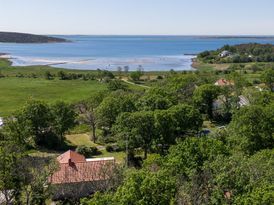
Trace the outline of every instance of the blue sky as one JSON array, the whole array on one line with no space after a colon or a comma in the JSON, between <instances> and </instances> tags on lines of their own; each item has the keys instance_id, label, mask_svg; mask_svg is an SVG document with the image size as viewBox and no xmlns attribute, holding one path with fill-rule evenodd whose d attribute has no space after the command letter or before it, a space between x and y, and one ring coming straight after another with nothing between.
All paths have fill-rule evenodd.
<instances>
[{"instance_id":1,"label":"blue sky","mask_svg":"<svg viewBox=\"0 0 274 205\"><path fill-rule=\"evenodd\" d=\"M136 34L159 35L220 35L274 35L274 0L0 0L0 31L10 31L25 32L41 34L127 34L132 35Z\"/></svg>"}]
</instances>

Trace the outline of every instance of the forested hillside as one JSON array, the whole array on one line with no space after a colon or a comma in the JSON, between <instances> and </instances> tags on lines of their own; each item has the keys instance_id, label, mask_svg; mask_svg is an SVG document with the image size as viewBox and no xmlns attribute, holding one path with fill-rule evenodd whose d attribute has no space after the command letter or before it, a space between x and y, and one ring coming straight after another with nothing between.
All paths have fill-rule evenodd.
<instances>
[{"instance_id":1,"label":"forested hillside","mask_svg":"<svg viewBox=\"0 0 274 205\"><path fill-rule=\"evenodd\" d=\"M36 35L23 33L7 32L0 32L0 42L7 43L48 43L61 42L65 42L68 40L60 38L52 37L41 35Z\"/></svg>"},{"instance_id":2,"label":"forested hillside","mask_svg":"<svg viewBox=\"0 0 274 205\"><path fill-rule=\"evenodd\" d=\"M217 50L213 51L205 51L201 53L198 55L198 59L205 63L237 63L258 62L274 62L274 45L268 44L261 44L252 43L248 44L243 44L232 46L226 45L223 47Z\"/></svg>"}]
</instances>

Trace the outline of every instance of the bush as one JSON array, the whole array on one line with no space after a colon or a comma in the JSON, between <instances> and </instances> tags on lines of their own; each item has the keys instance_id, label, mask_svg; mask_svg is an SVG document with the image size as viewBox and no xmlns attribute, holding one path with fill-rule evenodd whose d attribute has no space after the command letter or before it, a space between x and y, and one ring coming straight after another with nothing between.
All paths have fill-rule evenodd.
<instances>
[{"instance_id":1,"label":"bush","mask_svg":"<svg viewBox=\"0 0 274 205\"><path fill-rule=\"evenodd\" d=\"M121 147L120 147L117 145L107 145L106 147L106 151L109 152L117 152L122 151Z\"/></svg>"},{"instance_id":2,"label":"bush","mask_svg":"<svg viewBox=\"0 0 274 205\"><path fill-rule=\"evenodd\" d=\"M0 78L4 78L5 76L5 75L1 73L1 70L0 73Z\"/></svg>"},{"instance_id":3,"label":"bush","mask_svg":"<svg viewBox=\"0 0 274 205\"><path fill-rule=\"evenodd\" d=\"M121 90L127 90L127 85L123 84L121 80L118 80L114 79L116 80L111 80L109 81L107 86L108 90L112 91Z\"/></svg>"},{"instance_id":4,"label":"bush","mask_svg":"<svg viewBox=\"0 0 274 205\"><path fill-rule=\"evenodd\" d=\"M134 71L136 72L131 72L130 74L130 78L134 81L139 81L141 77L143 74L141 71Z\"/></svg>"},{"instance_id":5,"label":"bush","mask_svg":"<svg viewBox=\"0 0 274 205\"><path fill-rule=\"evenodd\" d=\"M256 79L254 79L253 82L253 84L260 84L262 82L260 80Z\"/></svg>"},{"instance_id":6,"label":"bush","mask_svg":"<svg viewBox=\"0 0 274 205\"><path fill-rule=\"evenodd\" d=\"M109 152L113 152L114 150L112 146L111 145L107 145L106 147L106 151Z\"/></svg>"},{"instance_id":7,"label":"bush","mask_svg":"<svg viewBox=\"0 0 274 205\"><path fill-rule=\"evenodd\" d=\"M87 158L92 157L101 153L99 151L97 148L98 147L90 147L83 145L80 146L78 146L76 150L76 152L80 154L85 156Z\"/></svg>"}]
</instances>

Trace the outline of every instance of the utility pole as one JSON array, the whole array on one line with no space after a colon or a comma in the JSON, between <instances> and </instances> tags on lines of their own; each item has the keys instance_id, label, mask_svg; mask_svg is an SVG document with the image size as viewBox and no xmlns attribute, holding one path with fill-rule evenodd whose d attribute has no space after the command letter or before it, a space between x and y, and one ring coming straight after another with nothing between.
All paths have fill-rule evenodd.
<instances>
[{"instance_id":1,"label":"utility pole","mask_svg":"<svg viewBox=\"0 0 274 205\"><path fill-rule=\"evenodd\" d=\"M126 135L126 167L128 170L128 135Z\"/></svg>"}]
</instances>

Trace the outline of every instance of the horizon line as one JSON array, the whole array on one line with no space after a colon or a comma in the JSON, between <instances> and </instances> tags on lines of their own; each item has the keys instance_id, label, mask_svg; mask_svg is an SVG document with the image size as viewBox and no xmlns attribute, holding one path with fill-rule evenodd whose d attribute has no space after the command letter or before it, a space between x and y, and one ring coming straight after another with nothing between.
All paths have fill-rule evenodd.
<instances>
[{"instance_id":1,"label":"horizon line","mask_svg":"<svg viewBox=\"0 0 274 205\"><path fill-rule=\"evenodd\" d=\"M37 34L40 35L71 35L88 36L195 36L212 37L228 37L241 36L246 37L244 36L251 37L274 37L274 34Z\"/></svg>"},{"instance_id":2,"label":"horizon line","mask_svg":"<svg viewBox=\"0 0 274 205\"><path fill-rule=\"evenodd\" d=\"M66 33L68 34L62 33L43 33L29 32L21 31L23 32L17 31L0 31L1 32L20 33L28 34L43 35L70 35L89 36L191 36L214 37L236 37L240 36L245 37L245 36L250 37L274 37L274 34L88 34L74 33L76 34L70 33Z\"/></svg>"}]
</instances>

